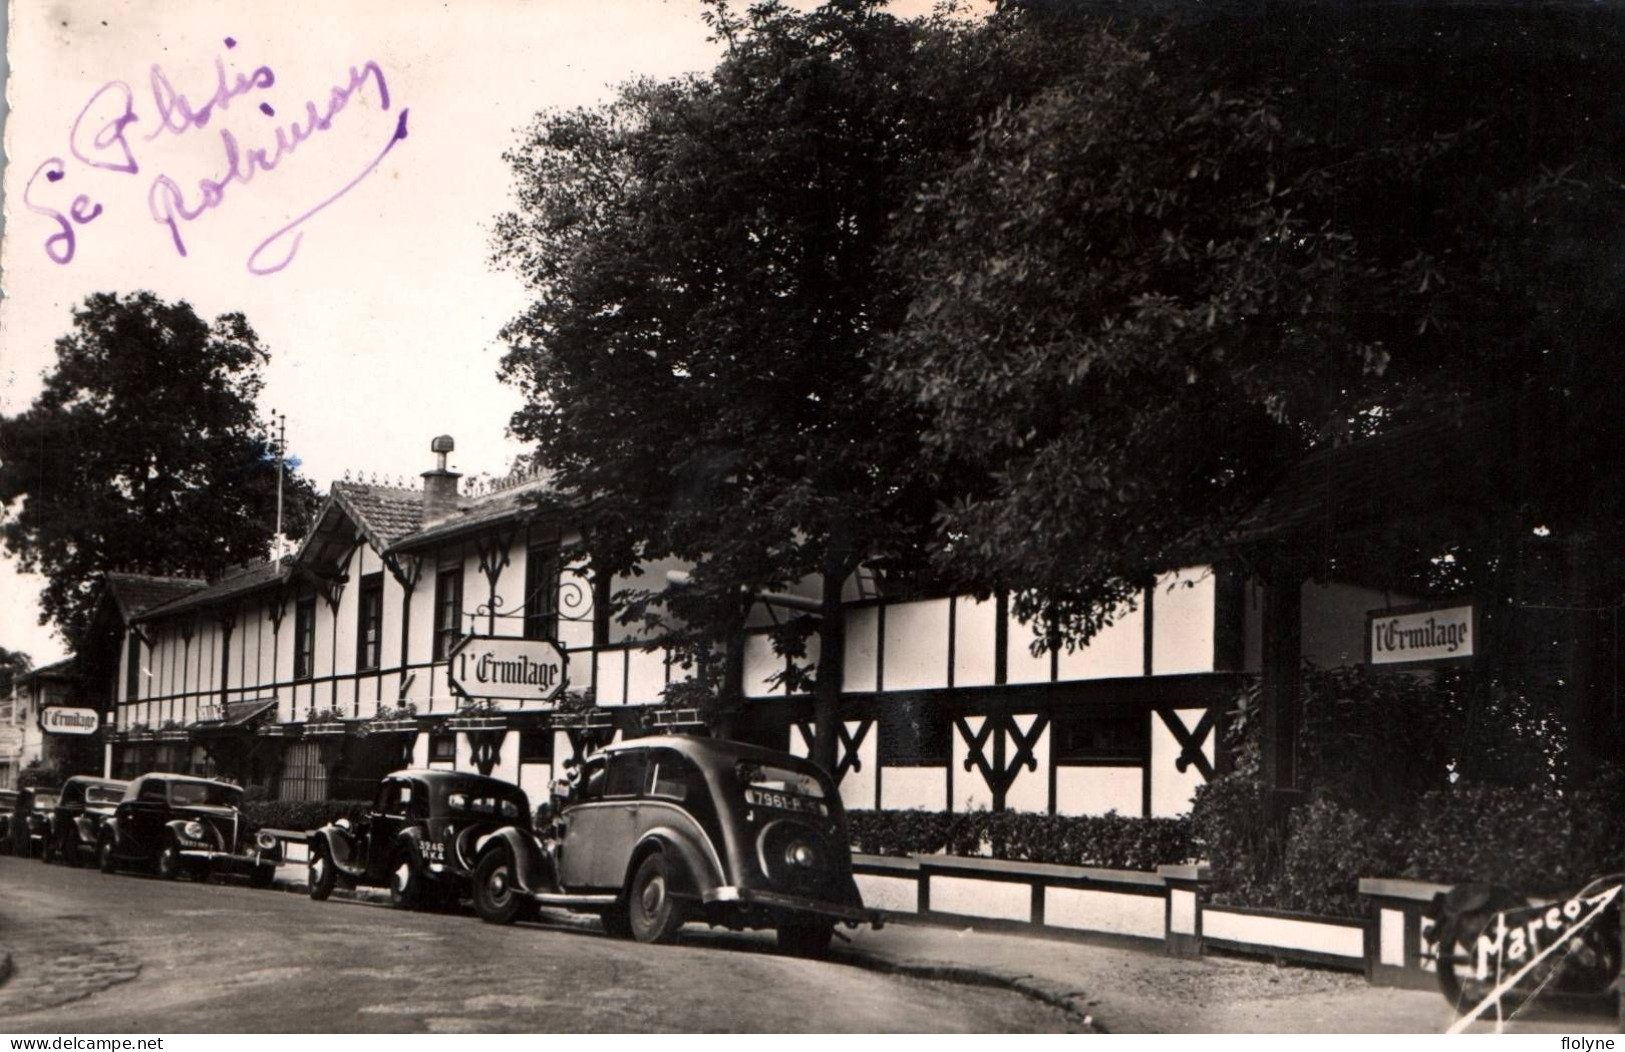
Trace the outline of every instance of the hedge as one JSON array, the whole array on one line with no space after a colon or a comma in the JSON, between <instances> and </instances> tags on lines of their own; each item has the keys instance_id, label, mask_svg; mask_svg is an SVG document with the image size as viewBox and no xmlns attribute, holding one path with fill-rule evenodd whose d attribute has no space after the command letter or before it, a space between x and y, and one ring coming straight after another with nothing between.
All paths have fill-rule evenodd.
<instances>
[{"instance_id":1,"label":"hedge","mask_svg":"<svg viewBox=\"0 0 1625 1052\"><path fill-rule=\"evenodd\" d=\"M341 818L357 819L368 812L372 805L371 801L357 800L335 800L331 801L262 801L246 803L243 810L246 818L255 829L264 828L306 831L317 829Z\"/></svg>"},{"instance_id":2,"label":"hedge","mask_svg":"<svg viewBox=\"0 0 1625 1052\"><path fill-rule=\"evenodd\" d=\"M945 854L1147 871L1160 865L1183 863L1196 856L1188 818L1163 819L1130 817L1112 813L1102 816L1058 816L1017 812L946 812L917 810L909 811L848 811L851 846L857 852L882 855Z\"/></svg>"}]
</instances>

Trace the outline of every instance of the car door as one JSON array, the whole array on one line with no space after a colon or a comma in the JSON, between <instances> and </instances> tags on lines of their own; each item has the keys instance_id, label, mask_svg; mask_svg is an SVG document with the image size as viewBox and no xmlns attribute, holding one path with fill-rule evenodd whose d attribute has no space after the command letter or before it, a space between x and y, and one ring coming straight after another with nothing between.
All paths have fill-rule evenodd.
<instances>
[{"instance_id":1,"label":"car door","mask_svg":"<svg viewBox=\"0 0 1625 1052\"><path fill-rule=\"evenodd\" d=\"M366 851L365 862L369 880L375 883L387 883L391 867L393 842L396 836L405 825L415 797L422 792L411 779L391 778L382 783L373 810L369 816L367 834L358 848Z\"/></svg>"},{"instance_id":2,"label":"car door","mask_svg":"<svg viewBox=\"0 0 1625 1052\"><path fill-rule=\"evenodd\" d=\"M142 783L136 798L120 806L128 809L121 822L127 835L124 845L127 854L143 857L155 856L161 845L165 822L169 815L168 782L149 778Z\"/></svg>"},{"instance_id":3,"label":"car door","mask_svg":"<svg viewBox=\"0 0 1625 1052\"><path fill-rule=\"evenodd\" d=\"M563 889L571 891L589 891L600 886L594 883L601 868L595 861L606 831L612 823L604 797L605 783L608 769L607 756L599 755L584 760L576 789L561 815L564 831L557 853L559 881Z\"/></svg>"}]
</instances>

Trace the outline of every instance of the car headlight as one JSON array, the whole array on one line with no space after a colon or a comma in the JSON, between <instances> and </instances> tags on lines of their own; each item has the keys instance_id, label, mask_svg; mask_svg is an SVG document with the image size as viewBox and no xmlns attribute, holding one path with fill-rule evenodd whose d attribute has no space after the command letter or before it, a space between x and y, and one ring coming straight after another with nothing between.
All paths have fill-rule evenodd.
<instances>
[{"instance_id":1,"label":"car headlight","mask_svg":"<svg viewBox=\"0 0 1625 1052\"><path fill-rule=\"evenodd\" d=\"M194 840L202 840L205 836L205 829L202 823L195 821L188 821L183 827L183 831L186 836Z\"/></svg>"},{"instance_id":2,"label":"car headlight","mask_svg":"<svg viewBox=\"0 0 1625 1052\"><path fill-rule=\"evenodd\" d=\"M817 854L813 847L805 842L797 840L791 843L786 850L786 860L793 865L805 868L812 868L817 863Z\"/></svg>"},{"instance_id":3,"label":"car headlight","mask_svg":"<svg viewBox=\"0 0 1625 1052\"><path fill-rule=\"evenodd\" d=\"M278 842L276 836L268 831L260 831L256 837L256 842L259 848L263 851L270 851L275 849Z\"/></svg>"}]
</instances>

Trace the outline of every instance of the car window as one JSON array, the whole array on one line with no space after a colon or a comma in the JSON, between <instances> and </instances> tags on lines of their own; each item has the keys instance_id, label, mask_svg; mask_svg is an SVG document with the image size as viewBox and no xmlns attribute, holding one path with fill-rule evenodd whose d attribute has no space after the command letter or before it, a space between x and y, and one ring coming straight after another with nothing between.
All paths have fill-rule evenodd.
<instances>
[{"instance_id":1,"label":"car window","mask_svg":"<svg viewBox=\"0 0 1625 1052\"><path fill-rule=\"evenodd\" d=\"M54 794L37 794L35 800L35 807L39 810L48 810L53 808L57 805L58 797Z\"/></svg>"},{"instance_id":2,"label":"car window","mask_svg":"<svg viewBox=\"0 0 1625 1052\"><path fill-rule=\"evenodd\" d=\"M605 785L606 763L602 758L594 758L584 763L579 797L581 800L598 799L603 797Z\"/></svg>"},{"instance_id":3,"label":"car window","mask_svg":"<svg viewBox=\"0 0 1625 1052\"><path fill-rule=\"evenodd\" d=\"M85 799L88 804L105 804L116 803L123 797L123 789L114 786L94 785L85 788Z\"/></svg>"},{"instance_id":4,"label":"car window","mask_svg":"<svg viewBox=\"0 0 1625 1052\"><path fill-rule=\"evenodd\" d=\"M447 803L450 810L484 816L498 816L515 818L523 813L527 808L512 798L494 795L475 795L457 792L449 795Z\"/></svg>"},{"instance_id":5,"label":"car window","mask_svg":"<svg viewBox=\"0 0 1625 1052\"><path fill-rule=\"evenodd\" d=\"M662 749L654 753L652 757L654 767L650 796L679 800L685 799L696 772L690 763L680 754L673 750Z\"/></svg>"},{"instance_id":6,"label":"car window","mask_svg":"<svg viewBox=\"0 0 1625 1052\"><path fill-rule=\"evenodd\" d=\"M650 754L647 749L616 752L609 757L605 795L611 797L625 797L641 795L647 787L650 762Z\"/></svg>"},{"instance_id":7,"label":"car window","mask_svg":"<svg viewBox=\"0 0 1625 1052\"><path fill-rule=\"evenodd\" d=\"M204 782L176 782L169 785L169 799L173 806L192 806L197 805L241 807L242 791L234 786Z\"/></svg>"},{"instance_id":8,"label":"car window","mask_svg":"<svg viewBox=\"0 0 1625 1052\"><path fill-rule=\"evenodd\" d=\"M828 807L823 801L825 794L823 784L812 774L773 764L741 760L736 769L740 780L743 784L746 802L753 805L820 815L828 815Z\"/></svg>"},{"instance_id":9,"label":"car window","mask_svg":"<svg viewBox=\"0 0 1625 1052\"><path fill-rule=\"evenodd\" d=\"M163 802L166 798L164 782L147 782L142 785L138 798L143 801Z\"/></svg>"}]
</instances>

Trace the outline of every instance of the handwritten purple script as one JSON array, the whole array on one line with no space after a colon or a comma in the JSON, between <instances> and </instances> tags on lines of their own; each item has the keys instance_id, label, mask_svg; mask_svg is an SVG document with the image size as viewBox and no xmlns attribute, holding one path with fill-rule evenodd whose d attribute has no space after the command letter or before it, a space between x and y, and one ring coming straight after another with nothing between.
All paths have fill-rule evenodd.
<instances>
[{"instance_id":1,"label":"handwritten purple script","mask_svg":"<svg viewBox=\"0 0 1625 1052\"><path fill-rule=\"evenodd\" d=\"M176 90L162 66L152 65L148 81L152 107L138 113L135 92L127 82L110 80L89 97L68 134L68 154L105 188L101 171L123 178L141 175L136 148L166 137L184 137L215 125L223 156L221 166L208 176L181 181L162 171L152 176L145 201L152 220L165 229L177 254L186 257L188 227L224 205L243 196L256 180L272 174L317 134L336 130L335 120L359 94L370 89L382 112L391 109L391 96L383 69L373 59L349 68L347 81L332 87L320 101L307 99L295 118L277 123L268 136L222 126L237 112L258 114L255 120L276 119L276 110L264 94L278 85L274 71L263 64L244 74L216 57L213 91L203 98ZM52 156L40 163L24 187L24 206L53 224L42 244L47 256L60 266L72 263L78 248L79 231L106 212L103 203L88 193L62 187L52 203L35 200L40 179L57 188L74 170L62 156ZM289 266L299 251L305 224L357 187L407 135L408 109L401 108L382 147L351 179L257 243L247 257L247 270L257 275L273 274ZM152 127L145 135L134 136L130 129L145 117ZM226 36L225 48L234 50L238 41ZM363 127L354 121L336 127Z\"/></svg>"}]
</instances>

